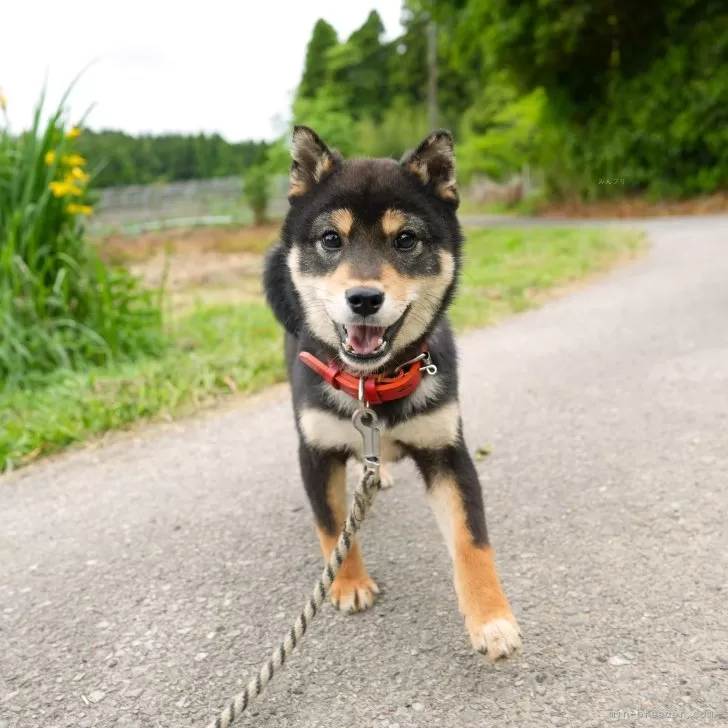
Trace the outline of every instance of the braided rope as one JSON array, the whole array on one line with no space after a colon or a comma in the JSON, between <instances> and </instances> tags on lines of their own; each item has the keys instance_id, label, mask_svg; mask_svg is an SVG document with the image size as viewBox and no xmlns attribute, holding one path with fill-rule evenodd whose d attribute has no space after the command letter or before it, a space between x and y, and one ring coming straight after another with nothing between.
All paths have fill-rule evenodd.
<instances>
[{"instance_id":1,"label":"braided rope","mask_svg":"<svg viewBox=\"0 0 728 728\"><path fill-rule=\"evenodd\" d=\"M234 697L227 706L207 728L227 728L233 724L269 683L277 669L282 666L301 640L308 626L315 616L330 590L333 582L351 548L354 536L359 529L381 486L379 471L366 470L356 491L351 509L338 541L309 599L287 635L243 691Z\"/></svg>"}]
</instances>

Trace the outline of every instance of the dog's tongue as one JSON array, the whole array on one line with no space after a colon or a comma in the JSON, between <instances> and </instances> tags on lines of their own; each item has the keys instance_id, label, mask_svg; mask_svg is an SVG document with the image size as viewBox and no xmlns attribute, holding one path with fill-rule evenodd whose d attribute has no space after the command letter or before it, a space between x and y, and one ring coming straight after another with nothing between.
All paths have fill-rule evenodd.
<instances>
[{"instance_id":1,"label":"dog's tongue","mask_svg":"<svg viewBox=\"0 0 728 728\"><path fill-rule=\"evenodd\" d=\"M374 352L378 348L382 341L382 337L386 327L358 325L347 325L346 328L348 345L352 348L354 352L360 355L368 355Z\"/></svg>"}]
</instances>

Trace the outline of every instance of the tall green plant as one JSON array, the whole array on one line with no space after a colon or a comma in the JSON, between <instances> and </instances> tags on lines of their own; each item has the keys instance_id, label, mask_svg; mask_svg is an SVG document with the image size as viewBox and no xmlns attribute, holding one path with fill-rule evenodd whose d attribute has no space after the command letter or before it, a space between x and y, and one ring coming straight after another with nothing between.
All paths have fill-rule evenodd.
<instances>
[{"instance_id":1,"label":"tall green plant","mask_svg":"<svg viewBox=\"0 0 728 728\"><path fill-rule=\"evenodd\" d=\"M85 241L84 217L93 212L93 195L90 190L90 176L84 169L85 160L76 153L75 141L81 132L79 127L68 128L63 110L70 88L53 114L43 123L44 92L36 108L31 129L19 134L13 134L4 108L0 131L0 332L0 387L22 383L59 367L75 369L158 351L163 343L160 301L125 270L107 268Z\"/></svg>"},{"instance_id":2,"label":"tall green plant","mask_svg":"<svg viewBox=\"0 0 728 728\"><path fill-rule=\"evenodd\" d=\"M253 221L255 225L264 225L267 221L267 214L271 193L272 172L267 164L263 163L249 167L243 174L243 194L253 214Z\"/></svg>"},{"instance_id":3,"label":"tall green plant","mask_svg":"<svg viewBox=\"0 0 728 728\"><path fill-rule=\"evenodd\" d=\"M357 125L358 139L357 151L362 154L374 157L388 157L399 158L430 131L426 108L419 106L415 106L404 99L398 99L383 115L379 122L369 117L361 120Z\"/></svg>"}]
</instances>

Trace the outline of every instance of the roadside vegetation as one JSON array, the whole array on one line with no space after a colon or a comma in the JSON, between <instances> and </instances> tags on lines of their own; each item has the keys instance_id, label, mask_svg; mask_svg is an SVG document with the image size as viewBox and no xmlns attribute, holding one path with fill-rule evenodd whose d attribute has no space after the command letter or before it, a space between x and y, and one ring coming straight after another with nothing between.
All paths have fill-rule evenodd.
<instances>
[{"instance_id":1,"label":"roadside vegetation","mask_svg":"<svg viewBox=\"0 0 728 728\"><path fill-rule=\"evenodd\" d=\"M229 278L230 259L243 254L259 261L263 238L242 236L235 247L226 236L218 249L205 237L204 249L208 265L203 276L176 274L176 264L196 246L190 237L170 254L169 275L185 293L184 306L175 305L175 290L168 291L164 345L129 356L58 369L5 386L0 393L0 470L15 468L76 443L147 420L172 420L236 395L254 392L285 379L281 329L261 298L256 267ZM451 314L455 325L460 332L539 305L550 292L604 270L635 255L642 245L639 235L623 231L560 229L501 230L470 231L462 287ZM140 274L155 261L131 246L134 269ZM116 264L123 262L119 247L115 248ZM248 292L240 298L239 288Z\"/></svg>"}]
</instances>

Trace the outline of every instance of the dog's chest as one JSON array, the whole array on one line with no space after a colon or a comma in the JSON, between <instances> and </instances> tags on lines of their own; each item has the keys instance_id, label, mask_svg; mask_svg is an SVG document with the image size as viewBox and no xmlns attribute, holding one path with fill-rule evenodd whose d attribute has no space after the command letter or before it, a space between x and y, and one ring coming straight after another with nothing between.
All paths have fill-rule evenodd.
<instances>
[{"instance_id":1,"label":"dog's chest","mask_svg":"<svg viewBox=\"0 0 728 728\"><path fill-rule=\"evenodd\" d=\"M397 421L392 423L379 413L378 421L383 461L395 460L401 456L401 446L406 445L419 448L436 450L454 444L457 440L459 425L459 410L457 402L451 400L439 406L432 406L424 412L417 412L426 403L435 403L439 392L436 379L427 379L409 399ZM360 404L346 394L329 388L325 392L326 406L304 406L298 414L298 422L303 437L311 446L324 450L347 450L360 458L362 453L362 435L353 427L352 416Z\"/></svg>"}]
</instances>

